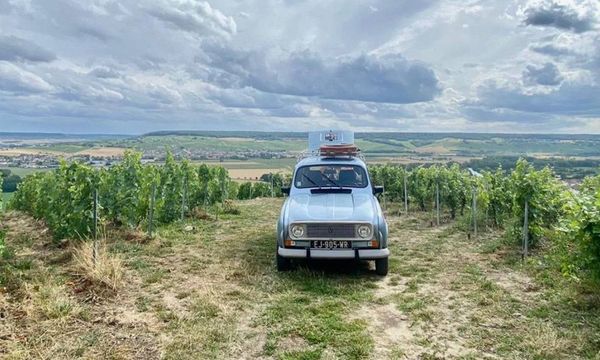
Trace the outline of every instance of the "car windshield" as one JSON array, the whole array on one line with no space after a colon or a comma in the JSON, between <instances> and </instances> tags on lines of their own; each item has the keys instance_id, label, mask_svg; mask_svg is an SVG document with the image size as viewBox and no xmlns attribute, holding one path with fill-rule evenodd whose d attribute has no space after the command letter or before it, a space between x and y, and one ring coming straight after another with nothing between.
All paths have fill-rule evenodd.
<instances>
[{"instance_id":1,"label":"car windshield","mask_svg":"<svg viewBox=\"0 0 600 360\"><path fill-rule=\"evenodd\" d=\"M367 186L367 178L365 170L362 167L354 165L332 164L324 165L304 166L298 169L294 181L296 188L308 188L331 187L342 187L363 188Z\"/></svg>"}]
</instances>

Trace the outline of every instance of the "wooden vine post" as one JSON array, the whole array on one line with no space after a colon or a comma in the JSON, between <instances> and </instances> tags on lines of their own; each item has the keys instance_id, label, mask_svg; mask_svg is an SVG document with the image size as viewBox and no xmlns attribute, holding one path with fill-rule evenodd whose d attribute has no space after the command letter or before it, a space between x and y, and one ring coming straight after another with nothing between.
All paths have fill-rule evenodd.
<instances>
[{"instance_id":1,"label":"wooden vine post","mask_svg":"<svg viewBox=\"0 0 600 360\"><path fill-rule=\"evenodd\" d=\"M384 211L387 211L387 203L386 199L385 182L385 177L382 182L383 184L383 190L384 188L383 195Z\"/></svg>"},{"instance_id":2,"label":"wooden vine post","mask_svg":"<svg viewBox=\"0 0 600 360\"><path fill-rule=\"evenodd\" d=\"M477 187L475 186L474 185L472 193L473 192L472 198L473 196L472 203L472 211L473 227L473 231L474 237L477 237L477 231L478 233L477 224Z\"/></svg>"},{"instance_id":3,"label":"wooden vine post","mask_svg":"<svg viewBox=\"0 0 600 360\"><path fill-rule=\"evenodd\" d=\"M529 204L529 199L526 199L524 207L524 211L523 232L523 250L522 257L523 259L527 257L528 257L529 237L529 226L528 221L529 207L528 202Z\"/></svg>"},{"instance_id":4,"label":"wooden vine post","mask_svg":"<svg viewBox=\"0 0 600 360\"><path fill-rule=\"evenodd\" d=\"M187 178L185 175L182 181L182 195L181 214L181 221L183 221L185 217L185 213L187 197Z\"/></svg>"},{"instance_id":5,"label":"wooden vine post","mask_svg":"<svg viewBox=\"0 0 600 360\"><path fill-rule=\"evenodd\" d=\"M152 186L152 189L150 199L150 203L148 217L148 236L151 237L153 236L153 223L154 211L156 196L156 185L155 182Z\"/></svg>"},{"instance_id":6,"label":"wooden vine post","mask_svg":"<svg viewBox=\"0 0 600 360\"><path fill-rule=\"evenodd\" d=\"M94 267L96 267L97 260L98 254L98 228L97 230L98 224L98 190L94 188L93 203L93 230L92 228L93 239L92 258Z\"/></svg>"},{"instance_id":7,"label":"wooden vine post","mask_svg":"<svg viewBox=\"0 0 600 360\"><path fill-rule=\"evenodd\" d=\"M408 214L408 199L407 180L407 173L405 169L404 176L404 202L405 214Z\"/></svg>"},{"instance_id":8,"label":"wooden vine post","mask_svg":"<svg viewBox=\"0 0 600 360\"><path fill-rule=\"evenodd\" d=\"M439 186L439 182L436 182L436 223L438 227L440 224L440 199Z\"/></svg>"}]
</instances>

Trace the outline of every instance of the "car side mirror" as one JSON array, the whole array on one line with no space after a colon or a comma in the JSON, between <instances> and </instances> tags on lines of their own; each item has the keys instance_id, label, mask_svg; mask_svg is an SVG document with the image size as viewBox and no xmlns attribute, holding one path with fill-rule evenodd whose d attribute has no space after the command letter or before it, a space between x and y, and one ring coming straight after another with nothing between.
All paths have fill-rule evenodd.
<instances>
[{"instance_id":1,"label":"car side mirror","mask_svg":"<svg viewBox=\"0 0 600 360\"><path fill-rule=\"evenodd\" d=\"M281 187L281 189L282 193L289 196L291 188L289 187Z\"/></svg>"},{"instance_id":2,"label":"car side mirror","mask_svg":"<svg viewBox=\"0 0 600 360\"><path fill-rule=\"evenodd\" d=\"M380 194L384 192L384 187L382 186L374 186L373 189L373 194L375 195Z\"/></svg>"}]
</instances>

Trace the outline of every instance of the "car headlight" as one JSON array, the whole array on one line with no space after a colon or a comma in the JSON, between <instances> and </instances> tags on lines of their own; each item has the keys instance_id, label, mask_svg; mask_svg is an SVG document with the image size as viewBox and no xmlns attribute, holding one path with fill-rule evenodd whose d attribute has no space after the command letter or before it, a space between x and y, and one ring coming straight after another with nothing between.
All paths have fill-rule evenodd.
<instances>
[{"instance_id":1,"label":"car headlight","mask_svg":"<svg viewBox=\"0 0 600 360\"><path fill-rule=\"evenodd\" d=\"M295 238L299 238L303 237L305 232L304 227L305 226L301 225L295 224L297 225L292 225L291 230L290 229L291 235Z\"/></svg>"},{"instance_id":2,"label":"car headlight","mask_svg":"<svg viewBox=\"0 0 600 360\"><path fill-rule=\"evenodd\" d=\"M367 225L360 225L357 229L358 236L364 239L369 238L371 235L371 227Z\"/></svg>"}]
</instances>

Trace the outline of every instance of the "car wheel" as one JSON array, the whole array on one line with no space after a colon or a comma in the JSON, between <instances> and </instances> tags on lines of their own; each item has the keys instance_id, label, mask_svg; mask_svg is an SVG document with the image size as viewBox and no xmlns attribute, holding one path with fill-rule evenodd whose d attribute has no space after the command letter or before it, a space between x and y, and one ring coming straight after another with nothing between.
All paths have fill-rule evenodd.
<instances>
[{"instance_id":1,"label":"car wheel","mask_svg":"<svg viewBox=\"0 0 600 360\"><path fill-rule=\"evenodd\" d=\"M277 266L277 270L280 271L286 271L290 269L290 263L291 263L289 259L283 257L278 254L276 256Z\"/></svg>"},{"instance_id":2,"label":"car wheel","mask_svg":"<svg viewBox=\"0 0 600 360\"><path fill-rule=\"evenodd\" d=\"M388 258L382 258L384 259L379 259L375 260L375 268L376 274L382 276L386 276L388 273Z\"/></svg>"}]
</instances>

